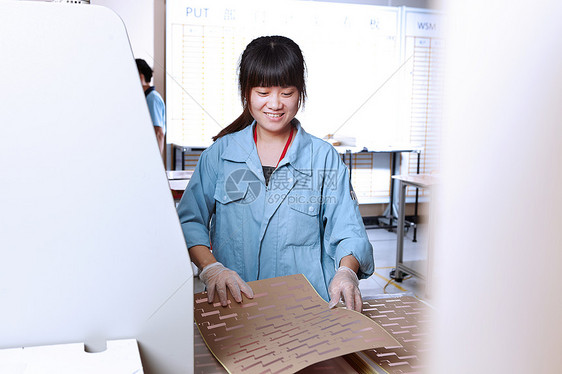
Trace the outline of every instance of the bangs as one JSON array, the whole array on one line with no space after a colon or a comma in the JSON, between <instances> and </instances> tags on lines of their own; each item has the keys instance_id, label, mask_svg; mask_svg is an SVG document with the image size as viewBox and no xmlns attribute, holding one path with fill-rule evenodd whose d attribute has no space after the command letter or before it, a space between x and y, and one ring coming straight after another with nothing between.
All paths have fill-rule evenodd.
<instances>
[{"instance_id":1,"label":"bangs","mask_svg":"<svg viewBox=\"0 0 562 374\"><path fill-rule=\"evenodd\" d=\"M249 74L247 82L247 87L263 87L282 86L280 87L296 86L301 91L304 83L302 78L303 74L302 69L299 69L298 64L293 64L286 59L278 58L278 56L272 56L272 54L259 56L264 60L260 61L257 61L249 67Z\"/></svg>"}]
</instances>

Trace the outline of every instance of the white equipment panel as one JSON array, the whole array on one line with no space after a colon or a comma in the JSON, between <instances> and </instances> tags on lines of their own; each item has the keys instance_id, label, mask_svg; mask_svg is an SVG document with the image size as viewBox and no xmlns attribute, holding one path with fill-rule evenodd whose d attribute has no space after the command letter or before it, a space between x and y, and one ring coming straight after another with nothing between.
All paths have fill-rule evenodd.
<instances>
[{"instance_id":1,"label":"white equipment panel","mask_svg":"<svg viewBox=\"0 0 562 374\"><path fill-rule=\"evenodd\" d=\"M117 15L103 7L34 2L2 1L0 5L0 65L2 73L0 143L0 349L83 342L95 350L107 340L137 338L145 373L184 373L193 371L193 276L187 251L124 25Z\"/></svg>"},{"instance_id":2,"label":"white equipment panel","mask_svg":"<svg viewBox=\"0 0 562 374\"><path fill-rule=\"evenodd\" d=\"M125 340L113 340L107 342L107 349L102 352L92 354L85 351L83 344L79 343L33 347L4 349L0 351L0 372L14 374L101 374L143 374L142 366L136 339L127 339Z\"/></svg>"}]
</instances>

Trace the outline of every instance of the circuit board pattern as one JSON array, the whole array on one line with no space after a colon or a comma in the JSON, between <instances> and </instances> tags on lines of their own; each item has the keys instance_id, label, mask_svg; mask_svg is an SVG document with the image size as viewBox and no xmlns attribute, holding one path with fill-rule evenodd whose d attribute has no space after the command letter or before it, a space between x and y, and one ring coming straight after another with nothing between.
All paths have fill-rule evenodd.
<instances>
[{"instance_id":1,"label":"circuit board pattern","mask_svg":"<svg viewBox=\"0 0 562 374\"><path fill-rule=\"evenodd\" d=\"M350 353L378 347L400 346L397 341L373 320L359 313L340 308L329 309L327 304L315 291L302 274L262 280L249 283L254 292L254 299L245 299L240 305L229 296L228 306L223 307L217 302L208 304L206 292L194 295L194 316L201 335L209 348L226 369L232 373L292 373L318 362Z\"/></svg>"},{"instance_id":2,"label":"circuit board pattern","mask_svg":"<svg viewBox=\"0 0 562 374\"><path fill-rule=\"evenodd\" d=\"M203 339L200 334L196 325L194 325L194 374L223 374L227 372L222 366L215 358L208 349Z\"/></svg>"},{"instance_id":3,"label":"circuit board pattern","mask_svg":"<svg viewBox=\"0 0 562 374\"><path fill-rule=\"evenodd\" d=\"M428 331L432 310L429 306L412 296L403 296L389 299L363 300L363 314L369 317L378 323L394 337L402 346L387 346L361 352L387 372L392 374L413 373L420 373L428 371L428 367L424 359L424 354L429 351Z\"/></svg>"},{"instance_id":4,"label":"circuit board pattern","mask_svg":"<svg viewBox=\"0 0 562 374\"><path fill-rule=\"evenodd\" d=\"M228 373L224 367L217 360L208 349L204 341L199 332L198 328L194 324L194 374L224 374ZM297 374L357 374L357 371L342 357L336 357L331 359L316 363L297 372Z\"/></svg>"}]
</instances>

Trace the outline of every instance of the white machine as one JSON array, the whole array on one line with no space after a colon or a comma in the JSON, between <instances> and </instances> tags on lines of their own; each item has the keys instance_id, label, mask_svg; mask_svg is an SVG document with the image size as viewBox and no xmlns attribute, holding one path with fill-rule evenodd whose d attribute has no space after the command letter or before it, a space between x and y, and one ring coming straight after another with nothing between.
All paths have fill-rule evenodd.
<instances>
[{"instance_id":1,"label":"white machine","mask_svg":"<svg viewBox=\"0 0 562 374\"><path fill-rule=\"evenodd\" d=\"M0 68L2 79L0 90L0 323L0 349L31 347L70 343L85 343L91 352L112 350L112 341L137 339L144 373L188 373L193 371L193 276L189 258L124 25L117 15L104 7L36 2L0 1Z\"/></svg>"}]
</instances>

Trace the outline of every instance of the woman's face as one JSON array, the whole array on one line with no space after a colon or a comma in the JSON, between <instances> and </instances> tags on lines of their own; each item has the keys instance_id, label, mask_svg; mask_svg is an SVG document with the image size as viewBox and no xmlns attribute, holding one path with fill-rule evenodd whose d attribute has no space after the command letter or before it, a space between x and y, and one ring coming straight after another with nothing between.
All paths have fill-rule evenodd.
<instances>
[{"instance_id":1,"label":"woman's face","mask_svg":"<svg viewBox=\"0 0 562 374\"><path fill-rule=\"evenodd\" d=\"M288 129L291 121L295 116L299 108L299 90L294 86L284 87L276 86L271 87L255 87L251 89L249 101L249 108L250 112L260 127L270 132L277 133L282 133Z\"/></svg>"}]
</instances>

